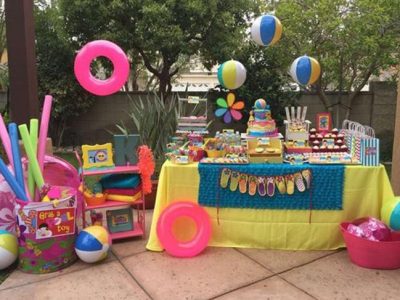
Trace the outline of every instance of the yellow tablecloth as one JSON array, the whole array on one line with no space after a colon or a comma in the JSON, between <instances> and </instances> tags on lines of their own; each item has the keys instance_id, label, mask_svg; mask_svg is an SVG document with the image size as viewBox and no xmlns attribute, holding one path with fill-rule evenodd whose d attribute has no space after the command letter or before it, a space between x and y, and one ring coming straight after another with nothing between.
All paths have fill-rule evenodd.
<instances>
[{"instance_id":1,"label":"yellow tablecloth","mask_svg":"<svg viewBox=\"0 0 400 300\"><path fill-rule=\"evenodd\" d=\"M384 202L393 200L394 196L387 174L383 166L375 167L353 166L346 166L343 201L343 210L312 210L311 223L309 222L310 210L280 210L258 209L219 208L219 225L217 221L217 208L205 207L212 221L212 237L209 246L251 248L281 249L294 250L326 250L335 249L345 246L339 230L339 225L342 221L355 219L360 217L371 216L379 218L381 209ZM183 165L175 165L167 161L162 168L159 180L156 202L147 249L154 251L162 251L163 249L159 242L156 231L157 221L162 211L172 202L186 200L197 202L200 178L197 164Z\"/></svg>"}]
</instances>

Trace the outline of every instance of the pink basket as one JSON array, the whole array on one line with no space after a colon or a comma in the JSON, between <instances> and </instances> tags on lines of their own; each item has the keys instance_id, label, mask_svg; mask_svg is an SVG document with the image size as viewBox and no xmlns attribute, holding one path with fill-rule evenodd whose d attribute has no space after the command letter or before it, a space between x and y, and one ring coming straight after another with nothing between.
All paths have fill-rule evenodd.
<instances>
[{"instance_id":1,"label":"pink basket","mask_svg":"<svg viewBox=\"0 0 400 300\"><path fill-rule=\"evenodd\" d=\"M358 225L368 220L368 218L363 218L350 222L344 222L340 224L340 227L348 252L350 258L353 263L359 266L372 269L395 269L400 268L400 232L391 232L391 237L389 241L383 241L379 242L375 241L371 241L354 235L347 231L347 227L351 224Z\"/></svg>"}]
</instances>

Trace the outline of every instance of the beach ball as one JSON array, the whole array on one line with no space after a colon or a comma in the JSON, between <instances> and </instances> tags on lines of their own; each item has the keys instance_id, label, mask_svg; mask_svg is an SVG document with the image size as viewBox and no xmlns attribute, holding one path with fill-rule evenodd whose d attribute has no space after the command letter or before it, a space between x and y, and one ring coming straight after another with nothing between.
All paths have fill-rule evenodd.
<instances>
[{"instance_id":1,"label":"beach ball","mask_svg":"<svg viewBox=\"0 0 400 300\"><path fill-rule=\"evenodd\" d=\"M234 60L230 60L223 63L219 68L217 74L219 83L224 87L231 90L236 89L243 85L246 79L246 70L244 66L239 62Z\"/></svg>"},{"instance_id":2,"label":"beach ball","mask_svg":"<svg viewBox=\"0 0 400 300\"><path fill-rule=\"evenodd\" d=\"M111 244L111 240L108 232L103 226L99 226L95 225L84 228L79 234L76 240L75 247L76 253L81 260L87 263L93 263L97 262L106 258Z\"/></svg>"},{"instance_id":3,"label":"beach ball","mask_svg":"<svg viewBox=\"0 0 400 300\"><path fill-rule=\"evenodd\" d=\"M311 57L305 55L295 59L290 68L290 73L293 79L299 84L304 85L312 84L317 81L320 75L321 71L320 65L317 60Z\"/></svg>"},{"instance_id":4,"label":"beach ball","mask_svg":"<svg viewBox=\"0 0 400 300\"><path fill-rule=\"evenodd\" d=\"M251 27L251 36L254 42L261 46L268 46L273 45L280 40L282 33L282 26L280 20L274 16L270 15L264 15L257 18L253 23Z\"/></svg>"},{"instance_id":5,"label":"beach ball","mask_svg":"<svg viewBox=\"0 0 400 300\"><path fill-rule=\"evenodd\" d=\"M254 106L257 109L265 109L267 105L266 101L264 99L260 98L261 99L256 100Z\"/></svg>"},{"instance_id":6,"label":"beach ball","mask_svg":"<svg viewBox=\"0 0 400 300\"><path fill-rule=\"evenodd\" d=\"M0 270L2 270L10 266L17 259L18 255L18 246L17 239L14 235L9 232L5 230L0 230Z\"/></svg>"}]
</instances>

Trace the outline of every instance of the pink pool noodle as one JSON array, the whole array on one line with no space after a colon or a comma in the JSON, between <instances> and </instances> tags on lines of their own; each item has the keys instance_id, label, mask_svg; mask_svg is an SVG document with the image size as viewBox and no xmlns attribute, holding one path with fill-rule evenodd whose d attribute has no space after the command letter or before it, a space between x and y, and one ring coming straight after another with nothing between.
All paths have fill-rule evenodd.
<instances>
[{"instance_id":1,"label":"pink pool noodle","mask_svg":"<svg viewBox=\"0 0 400 300\"><path fill-rule=\"evenodd\" d=\"M13 160L12 155L10 138L6 127L2 116L0 113L0 136L9 161L10 165L13 166Z\"/></svg>"},{"instance_id":2,"label":"pink pool noodle","mask_svg":"<svg viewBox=\"0 0 400 300\"><path fill-rule=\"evenodd\" d=\"M38 150L37 154L40 170L43 171L44 159L45 154L49 122L52 104L52 96L50 95L46 95L45 98L43 108L40 125L40 129L38 143Z\"/></svg>"}]
</instances>

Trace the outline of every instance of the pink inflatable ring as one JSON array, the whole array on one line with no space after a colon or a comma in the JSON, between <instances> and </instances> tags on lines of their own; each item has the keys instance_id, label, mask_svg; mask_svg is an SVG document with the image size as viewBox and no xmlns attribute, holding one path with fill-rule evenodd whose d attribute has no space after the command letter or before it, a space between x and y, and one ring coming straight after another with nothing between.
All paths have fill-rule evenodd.
<instances>
[{"instance_id":1,"label":"pink inflatable ring","mask_svg":"<svg viewBox=\"0 0 400 300\"><path fill-rule=\"evenodd\" d=\"M157 235L162 245L169 254L176 257L193 257L199 254L207 247L211 234L211 226L209 216L203 208L192 202L174 202L166 208L161 214L158 220L157 227ZM174 223L179 217L188 217L194 221L196 225L197 231L193 239L187 242L182 242L176 239L172 231L172 227Z\"/></svg>"},{"instance_id":2,"label":"pink inflatable ring","mask_svg":"<svg viewBox=\"0 0 400 300\"><path fill-rule=\"evenodd\" d=\"M109 41L103 40L96 40L88 43L80 50L75 59L74 68L75 76L82 87L88 91L96 95L103 96L112 94L120 90L127 80L129 75L129 70L130 68L128 58L122 49L117 45ZM93 76L90 69L91 62L100 55L107 58L112 62L114 69L112 74L107 80L100 80Z\"/></svg>"}]
</instances>

